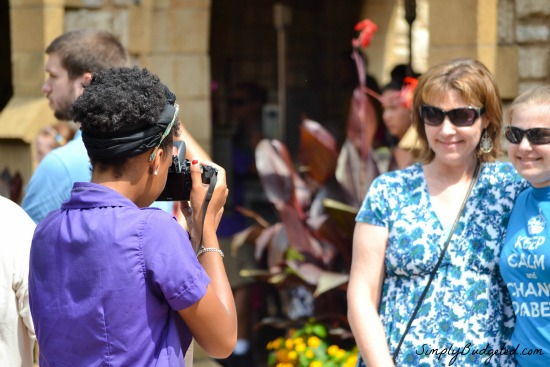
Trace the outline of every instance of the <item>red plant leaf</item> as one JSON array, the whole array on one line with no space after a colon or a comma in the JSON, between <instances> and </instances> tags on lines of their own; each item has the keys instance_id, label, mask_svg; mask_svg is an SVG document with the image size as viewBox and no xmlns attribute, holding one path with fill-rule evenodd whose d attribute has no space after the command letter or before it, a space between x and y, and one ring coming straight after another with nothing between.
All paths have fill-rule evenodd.
<instances>
[{"instance_id":1,"label":"red plant leaf","mask_svg":"<svg viewBox=\"0 0 550 367\"><path fill-rule=\"evenodd\" d=\"M322 185L328 178L333 177L336 165L338 154L338 147L335 139L322 125L315 121L306 119L302 121L300 129L301 137L299 154L302 164L309 168L308 173L318 184Z\"/></svg>"},{"instance_id":2,"label":"red plant leaf","mask_svg":"<svg viewBox=\"0 0 550 367\"><path fill-rule=\"evenodd\" d=\"M277 140L270 140L264 139L256 146L256 165L258 173L268 200L274 204L277 209L287 204L293 206L301 218L305 218L304 208L308 207L311 199L311 195L304 181L296 172L293 166L291 158L287 148L283 143Z\"/></svg>"},{"instance_id":3,"label":"red plant leaf","mask_svg":"<svg viewBox=\"0 0 550 367\"><path fill-rule=\"evenodd\" d=\"M232 256L236 256L238 250L241 246L255 244L257 239L259 236L267 226L262 226L258 224L250 226L235 234L233 236L231 240L231 250Z\"/></svg>"},{"instance_id":4,"label":"red plant leaf","mask_svg":"<svg viewBox=\"0 0 550 367\"><path fill-rule=\"evenodd\" d=\"M289 243L288 246L303 254L308 254L321 263L324 257L323 249L318 240L314 238L306 226L305 222L301 219L293 207L288 205L278 211L283 225L287 233Z\"/></svg>"},{"instance_id":5,"label":"red plant leaf","mask_svg":"<svg viewBox=\"0 0 550 367\"><path fill-rule=\"evenodd\" d=\"M362 158L357 150L350 140L347 140L342 147L336 172L336 179L345 191L348 197L348 204L356 208L360 206L372 181L379 175L379 169L372 155L368 153L366 158Z\"/></svg>"},{"instance_id":6,"label":"red plant leaf","mask_svg":"<svg viewBox=\"0 0 550 367\"><path fill-rule=\"evenodd\" d=\"M265 252L267 251L266 262L268 271L276 267L281 266L284 262L286 252L288 248L288 238L282 223L277 223L272 226L265 229L261 232L256 240L255 256L258 261L263 257Z\"/></svg>"},{"instance_id":7,"label":"red plant leaf","mask_svg":"<svg viewBox=\"0 0 550 367\"><path fill-rule=\"evenodd\" d=\"M281 207L290 202L293 191L293 183L292 176L293 172L292 167L289 167L286 161L281 158L281 153L275 149L269 140L265 139L258 143L255 152L255 157L256 167L265 193L269 201L273 203L276 207Z\"/></svg>"},{"instance_id":8,"label":"red plant leaf","mask_svg":"<svg viewBox=\"0 0 550 367\"><path fill-rule=\"evenodd\" d=\"M403 107L407 109L412 110L413 102L413 97L414 91L418 83L417 79L413 77L405 77L403 81L403 86L400 92L401 96L401 103Z\"/></svg>"},{"instance_id":9,"label":"red plant leaf","mask_svg":"<svg viewBox=\"0 0 550 367\"><path fill-rule=\"evenodd\" d=\"M305 218L305 209L310 205L311 199L311 193L307 186L306 182L302 178L296 171L292 162L291 156L286 146L280 140L272 140L271 143L273 147L279 154L281 159L285 162L291 173L294 190L291 196L290 202L298 212L301 218Z\"/></svg>"},{"instance_id":10,"label":"red plant leaf","mask_svg":"<svg viewBox=\"0 0 550 367\"><path fill-rule=\"evenodd\" d=\"M361 155L362 158L366 158L370 152L377 129L377 116L373 104L360 86L354 90L350 104L350 111L348 116L346 137L350 140Z\"/></svg>"},{"instance_id":11,"label":"red plant leaf","mask_svg":"<svg viewBox=\"0 0 550 367\"><path fill-rule=\"evenodd\" d=\"M323 261L325 270L330 270L341 266L340 262L334 259L340 259L344 261L345 269L349 270L351 266L352 238L351 234L347 234L340 231L336 222L333 218L327 215L324 215L307 222L312 230L315 237L322 241L323 245L324 253Z\"/></svg>"},{"instance_id":12,"label":"red plant leaf","mask_svg":"<svg viewBox=\"0 0 550 367\"><path fill-rule=\"evenodd\" d=\"M370 20L366 19L359 22L354 27L356 31L361 31L357 38L352 40L352 45L355 47L365 47L365 48L369 46L373 35L378 29L377 25Z\"/></svg>"},{"instance_id":13,"label":"red plant leaf","mask_svg":"<svg viewBox=\"0 0 550 367\"><path fill-rule=\"evenodd\" d=\"M239 212L245 216L250 218L254 220L258 225L264 228L265 228L269 227L269 223L258 213L250 209L241 206L237 206L236 205L235 210Z\"/></svg>"}]
</instances>

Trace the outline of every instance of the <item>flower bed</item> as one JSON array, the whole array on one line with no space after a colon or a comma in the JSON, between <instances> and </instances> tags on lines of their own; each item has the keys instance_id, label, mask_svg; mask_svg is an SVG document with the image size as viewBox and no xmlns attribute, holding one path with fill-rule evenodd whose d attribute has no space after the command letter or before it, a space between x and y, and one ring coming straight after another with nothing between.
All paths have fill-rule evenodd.
<instances>
[{"instance_id":1,"label":"flower bed","mask_svg":"<svg viewBox=\"0 0 550 367\"><path fill-rule=\"evenodd\" d=\"M312 320L299 329L289 329L287 337L279 337L269 342L266 349L269 351L267 365L270 367L354 367L357 362L358 351L356 346L346 349L332 341L328 334L327 328L322 324Z\"/></svg>"}]
</instances>

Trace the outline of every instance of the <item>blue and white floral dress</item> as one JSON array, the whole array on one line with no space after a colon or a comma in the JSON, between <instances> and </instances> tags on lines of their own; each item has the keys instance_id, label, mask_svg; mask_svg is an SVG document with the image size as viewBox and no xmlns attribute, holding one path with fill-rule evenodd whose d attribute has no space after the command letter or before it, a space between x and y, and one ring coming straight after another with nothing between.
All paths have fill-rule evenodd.
<instances>
[{"instance_id":1,"label":"blue and white floral dress","mask_svg":"<svg viewBox=\"0 0 550 367\"><path fill-rule=\"evenodd\" d=\"M516 173L511 163L483 163L477 184L469 198L450 242L448 250L400 350L396 365L417 367L450 365L461 366L514 366L516 361L510 354L511 347L510 338L515 323L510 299L498 269L499 257L514 199L527 185ZM387 340L392 354L397 346L412 313L443 248L447 233L432 208L424 174L420 163L402 170L390 172L380 176L374 181L356 217L356 221L387 227L389 235L385 259L386 274L379 312L386 331Z\"/></svg>"}]
</instances>

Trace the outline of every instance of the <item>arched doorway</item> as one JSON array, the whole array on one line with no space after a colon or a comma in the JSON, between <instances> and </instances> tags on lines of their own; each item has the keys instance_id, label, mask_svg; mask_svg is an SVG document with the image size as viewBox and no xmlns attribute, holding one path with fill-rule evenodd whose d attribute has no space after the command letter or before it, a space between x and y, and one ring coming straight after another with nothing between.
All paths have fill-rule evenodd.
<instances>
[{"instance_id":1,"label":"arched doorway","mask_svg":"<svg viewBox=\"0 0 550 367\"><path fill-rule=\"evenodd\" d=\"M268 103L277 103L277 34L274 23L274 5L278 3L287 7L290 15L290 23L286 28L286 82L287 92L286 135L283 139L295 154L297 146L298 127L304 114L324 125L341 140L347 110L347 105L353 85L349 75L344 75L342 59L350 59L351 39L357 35L354 28L360 16L362 0L348 1L344 4L338 0L307 0L298 2L269 0L231 0L212 2L210 44L211 74L215 89L213 93L213 124L218 127L227 127L231 122L231 114L227 99L231 87L241 82L255 82L268 90Z\"/></svg>"}]
</instances>

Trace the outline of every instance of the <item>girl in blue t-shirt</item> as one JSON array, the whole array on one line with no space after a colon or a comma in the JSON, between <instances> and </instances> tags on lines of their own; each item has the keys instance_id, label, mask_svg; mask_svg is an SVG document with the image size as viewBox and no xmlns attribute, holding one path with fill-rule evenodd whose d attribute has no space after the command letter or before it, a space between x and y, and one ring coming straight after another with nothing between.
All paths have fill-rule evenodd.
<instances>
[{"instance_id":1,"label":"girl in blue t-shirt","mask_svg":"<svg viewBox=\"0 0 550 367\"><path fill-rule=\"evenodd\" d=\"M511 296L516 322L512 338L515 354L519 366L550 366L550 243L545 243L550 237L550 85L531 89L516 98L509 108L508 115L509 124L504 135L509 142L508 155L518 173L530 183L531 187L520 194L516 200L508 226L507 234L500 259L500 270Z\"/></svg>"}]
</instances>

